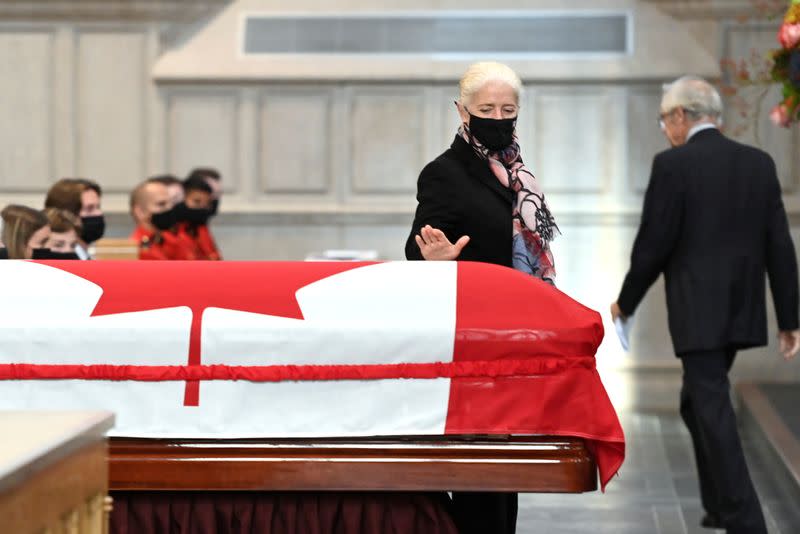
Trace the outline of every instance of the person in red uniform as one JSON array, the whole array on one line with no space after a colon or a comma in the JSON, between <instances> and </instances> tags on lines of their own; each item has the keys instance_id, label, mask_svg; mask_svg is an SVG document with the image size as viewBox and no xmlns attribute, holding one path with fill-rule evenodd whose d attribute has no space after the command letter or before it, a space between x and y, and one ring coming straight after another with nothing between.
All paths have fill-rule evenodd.
<instances>
[{"instance_id":1,"label":"person in red uniform","mask_svg":"<svg viewBox=\"0 0 800 534\"><path fill-rule=\"evenodd\" d=\"M217 215L221 198L223 192L221 182L222 176L218 170L210 167L197 167L191 171L187 179L192 179L198 177L204 179L211 188L212 192L210 209L212 218Z\"/></svg>"},{"instance_id":2,"label":"person in red uniform","mask_svg":"<svg viewBox=\"0 0 800 534\"><path fill-rule=\"evenodd\" d=\"M166 186L171 205L176 206L184 201L184 190L182 181L176 176L169 174L163 174L152 176L146 181L160 183Z\"/></svg>"},{"instance_id":3,"label":"person in red uniform","mask_svg":"<svg viewBox=\"0 0 800 534\"><path fill-rule=\"evenodd\" d=\"M139 245L139 259L146 260L199 260L199 254L192 241L184 239L177 233L170 230L176 227L178 222L177 217L178 209L173 203L167 186L157 181L147 180L137 186L132 192L130 198L130 212L136 224L136 228L131 237Z\"/></svg>"},{"instance_id":4,"label":"person in red uniform","mask_svg":"<svg viewBox=\"0 0 800 534\"><path fill-rule=\"evenodd\" d=\"M192 241L199 252L200 259L211 260L222 260L221 256L208 226L208 221L212 214L213 192L212 188L204 178L190 175L183 183L184 193L184 200L178 207L178 234L183 238Z\"/></svg>"}]
</instances>

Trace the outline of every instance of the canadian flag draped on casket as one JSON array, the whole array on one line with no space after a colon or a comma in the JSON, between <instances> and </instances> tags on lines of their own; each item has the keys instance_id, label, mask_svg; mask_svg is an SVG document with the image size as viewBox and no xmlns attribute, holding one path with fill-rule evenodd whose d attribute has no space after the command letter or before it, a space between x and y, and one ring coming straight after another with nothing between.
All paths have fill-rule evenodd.
<instances>
[{"instance_id":1,"label":"canadian flag draped on casket","mask_svg":"<svg viewBox=\"0 0 800 534\"><path fill-rule=\"evenodd\" d=\"M624 437L616 415L595 368L594 355L604 333L599 315L550 286L514 270L486 264L463 262L316 263L304 262L55 262L2 261L0 267L0 409L106 409L117 413L116 436L174 438L229 438L500 434L532 434L583 437L595 453L603 486L618 469L624 457Z\"/></svg>"}]
</instances>

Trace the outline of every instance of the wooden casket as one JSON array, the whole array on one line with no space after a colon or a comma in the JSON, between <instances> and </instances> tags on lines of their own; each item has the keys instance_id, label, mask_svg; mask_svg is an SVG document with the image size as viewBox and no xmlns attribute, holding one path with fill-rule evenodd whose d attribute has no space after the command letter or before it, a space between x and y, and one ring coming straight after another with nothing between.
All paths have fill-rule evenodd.
<instances>
[{"instance_id":1,"label":"wooden casket","mask_svg":"<svg viewBox=\"0 0 800 534\"><path fill-rule=\"evenodd\" d=\"M601 317L551 286L508 268L470 262L52 262L0 261L0 285L6 304L0 311L0 409L101 409L116 412L117 424L110 434L110 488L115 491L448 491L586 492L607 484L624 459L624 435L596 370L594 356L603 335Z\"/></svg>"}]
</instances>

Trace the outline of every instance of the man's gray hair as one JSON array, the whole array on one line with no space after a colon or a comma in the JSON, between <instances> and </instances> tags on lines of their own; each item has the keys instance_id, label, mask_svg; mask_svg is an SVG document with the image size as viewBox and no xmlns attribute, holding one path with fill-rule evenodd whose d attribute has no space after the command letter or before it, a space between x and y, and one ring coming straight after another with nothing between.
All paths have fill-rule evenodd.
<instances>
[{"instance_id":1,"label":"man's gray hair","mask_svg":"<svg viewBox=\"0 0 800 534\"><path fill-rule=\"evenodd\" d=\"M696 76L685 76L663 86L663 95L661 105L661 112L667 112L679 108L683 108L688 117L694 121L707 117L716 121L721 119L723 111L722 99L714 86L704 79Z\"/></svg>"}]
</instances>

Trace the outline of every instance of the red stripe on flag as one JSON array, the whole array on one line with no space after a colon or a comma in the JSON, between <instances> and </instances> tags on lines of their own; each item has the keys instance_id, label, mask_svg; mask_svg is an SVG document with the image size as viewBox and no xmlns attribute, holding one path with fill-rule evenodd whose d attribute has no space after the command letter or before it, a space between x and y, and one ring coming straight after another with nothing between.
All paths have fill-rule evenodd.
<instances>
[{"instance_id":1,"label":"red stripe on flag","mask_svg":"<svg viewBox=\"0 0 800 534\"><path fill-rule=\"evenodd\" d=\"M61 380L68 379L134 381L194 381L217 380L244 380L254 382L355 380L461 378L533 376L558 373L577 366L594 370L595 362L593 357L562 358L543 357L530 360L473 361L457 362L345 365L283 365L261 366L201 365L152 366L140 365L96 365L24 364L0 364L0 380Z\"/></svg>"},{"instance_id":2,"label":"red stripe on flag","mask_svg":"<svg viewBox=\"0 0 800 534\"><path fill-rule=\"evenodd\" d=\"M201 326L202 316L200 310L193 310L191 328L189 347L189 359L188 364L195 367L201 365ZM197 380L193 380L186 383L184 395L184 406L199 406L199 389L200 385Z\"/></svg>"}]
</instances>

